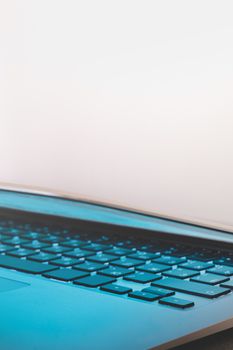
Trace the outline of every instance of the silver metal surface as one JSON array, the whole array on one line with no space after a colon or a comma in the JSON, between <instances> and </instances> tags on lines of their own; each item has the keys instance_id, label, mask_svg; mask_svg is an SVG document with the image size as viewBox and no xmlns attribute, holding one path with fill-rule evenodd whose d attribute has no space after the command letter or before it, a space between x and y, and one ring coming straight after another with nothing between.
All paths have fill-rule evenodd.
<instances>
[{"instance_id":1,"label":"silver metal surface","mask_svg":"<svg viewBox=\"0 0 233 350\"><path fill-rule=\"evenodd\" d=\"M180 310L167 306L161 305L157 302L151 303L130 299L126 296L117 296L95 289L93 290L68 283L54 281L41 277L0 268L0 278L7 278L19 283L30 284L25 288L20 288L2 292L0 300L1 311L0 316L1 327L0 331L1 347L5 350L47 350L53 348L57 350L93 350L115 350L120 349L127 350L131 349L135 350L154 349L165 350L225 329L233 326L233 293L213 300L206 299L181 293L176 293L178 297L195 302L195 307L185 310ZM120 284L130 286L136 291L143 287L135 283L121 280ZM52 193L39 190L23 189L18 187L17 190L41 194L52 195ZM62 196L58 192L55 196Z\"/></svg>"}]
</instances>

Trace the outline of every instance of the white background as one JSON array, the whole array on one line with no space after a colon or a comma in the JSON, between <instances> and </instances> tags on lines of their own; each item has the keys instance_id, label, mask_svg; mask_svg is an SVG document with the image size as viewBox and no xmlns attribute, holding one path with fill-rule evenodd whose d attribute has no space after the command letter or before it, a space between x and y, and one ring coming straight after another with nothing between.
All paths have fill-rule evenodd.
<instances>
[{"instance_id":1,"label":"white background","mask_svg":"<svg viewBox=\"0 0 233 350\"><path fill-rule=\"evenodd\" d=\"M208 0L183 1L89 0L39 0L0 0L0 182L24 184L75 193L83 197L173 216L205 220L233 225L233 2Z\"/></svg>"}]
</instances>

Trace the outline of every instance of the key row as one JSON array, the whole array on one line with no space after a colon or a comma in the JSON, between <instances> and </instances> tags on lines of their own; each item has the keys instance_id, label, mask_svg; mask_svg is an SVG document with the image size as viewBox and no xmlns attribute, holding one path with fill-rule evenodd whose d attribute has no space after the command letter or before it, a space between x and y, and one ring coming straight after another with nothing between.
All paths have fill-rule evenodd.
<instances>
[{"instance_id":1,"label":"key row","mask_svg":"<svg viewBox=\"0 0 233 350\"><path fill-rule=\"evenodd\" d=\"M213 285L219 282L226 285L228 279L219 279L219 276L209 276L202 275L202 277L205 281L196 278L188 281L170 277L163 277L159 275L145 273L138 271L136 271L124 276L125 280L141 283L148 283L152 282L152 285L172 290L189 294L192 294L208 298L214 298L228 293L230 289ZM34 274L44 274L45 276L66 281L76 280L77 278L90 276L89 277L92 281L102 278L112 282L116 281L116 277L108 276L104 269L99 271L94 275L90 275L90 271L83 267L79 268L79 265L72 269L62 268L58 269L55 265L39 263L7 256L5 255L0 255L0 266ZM232 281L227 284L231 286ZM106 266L106 270L110 268Z\"/></svg>"},{"instance_id":2,"label":"key row","mask_svg":"<svg viewBox=\"0 0 233 350\"><path fill-rule=\"evenodd\" d=\"M134 259L130 256L126 257L120 257L104 253L98 254L89 251L77 249L62 253L66 256L60 257L50 252L36 252L32 250L21 248L16 249L9 246L3 248L8 249L5 254L16 257L26 257L30 260L41 262L49 262L58 266L70 266L81 263L79 258L85 258L89 261L97 263L109 263L112 265L124 268L135 268L138 270L150 273L161 273L167 276L184 279L194 277L198 275L201 270L208 269L209 273L227 276L233 276L233 267L220 265L215 266L211 263L192 261L188 261L179 265L181 267L171 270L171 265L166 265L161 263L157 263L158 259L154 260L154 262L144 264L143 260ZM94 267L91 271L95 271Z\"/></svg>"}]
</instances>

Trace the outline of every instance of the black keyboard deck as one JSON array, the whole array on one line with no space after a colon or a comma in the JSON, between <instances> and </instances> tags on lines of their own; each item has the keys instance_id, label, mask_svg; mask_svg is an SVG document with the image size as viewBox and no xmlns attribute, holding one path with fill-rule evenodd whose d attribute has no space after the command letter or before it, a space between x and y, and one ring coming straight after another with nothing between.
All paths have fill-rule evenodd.
<instances>
[{"instance_id":1,"label":"black keyboard deck","mask_svg":"<svg viewBox=\"0 0 233 350\"><path fill-rule=\"evenodd\" d=\"M161 304L183 309L193 307L192 295L207 299L217 298L231 292L233 288L233 252L191 246L186 244L178 244L161 240L152 240L129 238L123 238L119 235L113 235L91 234L76 232L67 228L54 229L47 226L24 224L9 220L0 220L0 267L7 268L27 273L41 275L45 278L53 279L90 288L98 288L104 292L121 295L148 302L157 302ZM136 289L123 285L121 281L136 282ZM176 296L177 291L188 295L186 300Z\"/></svg>"}]
</instances>

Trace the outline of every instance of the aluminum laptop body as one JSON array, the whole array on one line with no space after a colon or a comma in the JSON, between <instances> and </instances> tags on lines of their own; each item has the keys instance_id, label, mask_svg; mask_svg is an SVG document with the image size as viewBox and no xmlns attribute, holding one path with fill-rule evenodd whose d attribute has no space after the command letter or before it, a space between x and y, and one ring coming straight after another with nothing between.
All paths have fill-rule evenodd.
<instances>
[{"instance_id":1,"label":"aluminum laptop body","mask_svg":"<svg viewBox=\"0 0 233 350\"><path fill-rule=\"evenodd\" d=\"M128 294L118 295L100 289L100 287L92 288L43 276L39 274L25 272L13 266L7 268L1 267L1 347L8 350L23 349L88 349L167 349L230 327L233 323L233 296L231 292L218 297L212 298L177 292L175 297L194 302L194 306L182 309L172 306L161 304L157 301L148 301L128 297ZM4 222L13 223L27 233L45 225L59 233L69 228L73 234L86 233L94 240L93 233L109 236L120 233L121 241L126 241L133 237L143 246L161 238L169 241L169 244L191 244L197 251L201 248L217 251L232 252L232 245L230 233L155 217L148 216L78 201L35 193L31 193L1 190L0 196L1 216L1 231L4 235ZM152 283L136 283L120 278L119 285L137 290L150 286ZM10 256L9 252L0 256Z\"/></svg>"}]
</instances>

